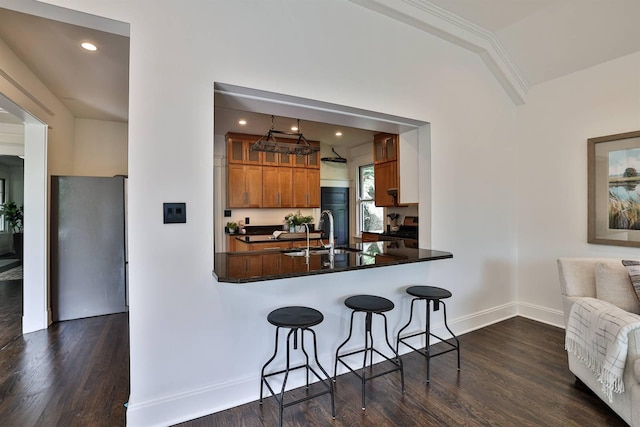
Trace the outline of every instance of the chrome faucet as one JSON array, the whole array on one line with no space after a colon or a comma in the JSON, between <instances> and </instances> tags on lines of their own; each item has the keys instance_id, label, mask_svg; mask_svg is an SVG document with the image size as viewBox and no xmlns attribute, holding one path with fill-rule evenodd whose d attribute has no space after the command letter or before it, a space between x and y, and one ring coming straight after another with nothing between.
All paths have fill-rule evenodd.
<instances>
[{"instance_id":1,"label":"chrome faucet","mask_svg":"<svg viewBox=\"0 0 640 427\"><path fill-rule=\"evenodd\" d=\"M302 224L305 226L306 230L306 249L305 256L307 260L307 265L310 254L310 246L309 231L309 227L307 223Z\"/></svg>"},{"instance_id":2,"label":"chrome faucet","mask_svg":"<svg viewBox=\"0 0 640 427\"><path fill-rule=\"evenodd\" d=\"M321 212L320 219L319 228L323 228L324 223L323 218L325 214L329 219L329 251L330 259L333 260L335 252L334 229L334 219L331 210L325 210Z\"/></svg>"}]
</instances>

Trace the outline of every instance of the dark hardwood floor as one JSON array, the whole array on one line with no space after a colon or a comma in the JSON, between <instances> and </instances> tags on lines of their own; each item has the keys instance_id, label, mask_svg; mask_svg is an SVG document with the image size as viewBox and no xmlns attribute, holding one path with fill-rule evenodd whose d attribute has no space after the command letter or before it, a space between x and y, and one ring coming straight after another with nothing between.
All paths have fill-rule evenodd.
<instances>
[{"instance_id":1,"label":"dark hardwood floor","mask_svg":"<svg viewBox=\"0 0 640 427\"><path fill-rule=\"evenodd\" d=\"M22 300L22 280L10 280L8 281L0 281L0 350L13 340L21 335L21 318L23 309Z\"/></svg>"},{"instance_id":2,"label":"dark hardwood floor","mask_svg":"<svg viewBox=\"0 0 640 427\"><path fill-rule=\"evenodd\" d=\"M394 373L377 378L367 384L367 410L360 410L360 382L351 374L339 376L336 385L336 421L331 421L329 397L324 396L284 409L284 422L288 426L544 426L625 426L624 422L593 394L575 382L567 367L566 354L563 348L563 330L523 318L517 317L461 336L462 371L457 372L454 352L432 359L431 384L425 382L426 360L415 352L404 356L406 393L401 394L399 373ZM129 393L129 350L127 313L58 323L47 330L21 336L8 333L9 341L0 346L0 426L121 426L125 424L125 404ZM179 426L276 426L278 410L273 398L268 398L261 407L256 401L186 423ZM11 317L5 310L18 311L0 301L0 320ZM256 379L256 399L260 385ZM294 389L289 395L304 392Z\"/></svg>"},{"instance_id":3,"label":"dark hardwood floor","mask_svg":"<svg viewBox=\"0 0 640 427\"><path fill-rule=\"evenodd\" d=\"M13 427L48 426L125 426L125 409L123 405L129 399L129 348L128 313L55 323L47 330L21 336L22 284L7 286L7 282L0 282L0 336L2 340L0 346L0 426Z\"/></svg>"}]
</instances>

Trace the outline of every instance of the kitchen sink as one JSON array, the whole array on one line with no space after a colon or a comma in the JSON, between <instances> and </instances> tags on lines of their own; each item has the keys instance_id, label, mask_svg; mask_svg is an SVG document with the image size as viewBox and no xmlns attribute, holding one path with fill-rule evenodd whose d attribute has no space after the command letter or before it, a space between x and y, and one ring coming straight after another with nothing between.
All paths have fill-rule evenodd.
<instances>
[{"instance_id":1,"label":"kitchen sink","mask_svg":"<svg viewBox=\"0 0 640 427\"><path fill-rule=\"evenodd\" d=\"M297 257L306 255L306 250L303 248L297 248L294 250L286 250L280 251L288 256ZM329 254L329 248L313 248L309 250L309 255L322 255ZM362 251L360 249L350 248L335 248L334 251L335 254L353 253Z\"/></svg>"}]
</instances>

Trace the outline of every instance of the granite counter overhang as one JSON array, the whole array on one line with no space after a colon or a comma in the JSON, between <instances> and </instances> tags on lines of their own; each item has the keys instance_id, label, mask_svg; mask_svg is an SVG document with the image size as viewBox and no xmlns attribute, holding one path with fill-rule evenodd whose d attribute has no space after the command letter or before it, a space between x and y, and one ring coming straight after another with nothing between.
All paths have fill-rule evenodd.
<instances>
[{"instance_id":1,"label":"granite counter overhang","mask_svg":"<svg viewBox=\"0 0 640 427\"><path fill-rule=\"evenodd\" d=\"M449 252L429 249L417 249L405 247L402 242L393 242L386 241L380 242L361 243L349 246L353 251L338 254L334 256L333 268L330 264L329 254L311 255L308 259L303 256L290 256L279 250L267 250L246 252L214 253L215 265L213 274L219 282L236 283L245 283L321 274L339 273L339 272L388 266L453 258L453 254Z\"/></svg>"}]
</instances>

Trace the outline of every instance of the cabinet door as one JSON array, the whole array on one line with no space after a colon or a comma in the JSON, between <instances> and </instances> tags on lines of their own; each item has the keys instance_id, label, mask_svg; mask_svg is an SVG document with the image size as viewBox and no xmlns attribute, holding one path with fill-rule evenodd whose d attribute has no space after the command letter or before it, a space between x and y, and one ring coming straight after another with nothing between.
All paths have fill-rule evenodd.
<instances>
[{"instance_id":1,"label":"cabinet door","mask_svg":"<svg viewBox=\"0 0 640 427\"><path fill-rule=\"evenodd\" d=\"M293 162L293 155L283 153L263 152L263 159L262 164L268 166L292 166Z\"/></svg>"},{"instance_id":2,"label":"cabinet door","mask_svg":"<svg viewBox=\"0 0 640 427\"><path fill-rule=\"evenodd\" d=\"M262 275L262 258L259 256L235 255L227 256L227 271L230 277L245 278Z\"/></svg>"},{"instance_id":3,"label":"cabinet door","mask_svg":"<svg viewBox=\"0 0 640 427\"><path fill-rule=\"evenodd\" d=\"M320 207L320 171L315 169L307 169L307 180L308 188L307 190L308 194L307 207Z\"/></svg>"},{"instance_id":4,"label":"cabinet door","mask_svg":"<svg viewBox=\"0 0 640 427\"><path fill-rule=\"evenodd\" d=\"M246 176L245 183L245 190L247 194L245 207L256 208L262 207L263 190L262 179L262 166L257 166L245 165Z\"/></svg>"},{"instance_id":5,"label":"cabinet door","mask_svg":"<svg viewBox=\"0 0 640 427\"><path fill-rule=\"evenodd\" d=\"M397 188L397 162L393 161L391 162L385 162L374 165L375 193L375 205L379 207L385 207L394 206L395 199L387 193L387 189L392 188Z\"/></svg>"},{"instance_id":6,"label":"cabinet door","mask_svg":"<svg viewBox=\"0 0 640 427\"><path fill-rule=\"evenodd\" d=\"M233 163L238 164L251 164L258 165L262 164L262 153L257 151L251 150L251 146L258 140L258 136L254 137L249 135L239 135L227 134L227 159L229 164Z\"/></svg>"},{"instance_id":7,"label":"cabinet door","mask_svg":"<svg viewBox=\"0 0 640 427\"><path fill-rule=\"evenodd\" d=\"M246 199L245 184L245 166L240 164L229 164L227 168L227 208L240 208L244 207Z\"/></svg>"},{"instance_id":8,"label":"cabinet door","mask_svg":"<svg viewBox=\"0 0 640 427\"><path fill-rule=\"evenodd\" d=\"M320 207L320 174L318 169L307 169L293 168L293 207Z\"/></svg>"},{"instance_id":9,"label":"cabinet door","mask_svg":"<svg viewBox=\"0 0 640 427\"><path fill-rule=\"evenodd\" d=\"M279 207L279 199L278 194L279 190L278 175L278 167L267 167L263 166L263 186L264 184L263 193L263 207L268 208ZM271 152L266 154L272 154Z\"/></svg>"},{"instance_id":10,"label":"cabinet door","mask_svg":"<svg viewBox=\"0 0 640 427\"><path fill-rule=\"evenodd\" d=\"M385 138L385 159L388 161L394 161L397 159L398 139L398 135L390 135Z\"/></svg>"},{"instance_id":11,"label":"cabinet door","mask_svg":"<svg viewBox=\"0 0 640 427\"><path fill-rule=\"evenodd\" d=\"M293 176L292 207L307 207L307 185L306 178L307 176L306 169L294 168L293 171Z\"/></svg>"},{"instance_id":12,"label":"cabinet door","mask_svg":"<svg viewBox=\"0 0 640 427\"><path fill-rule=\"evenodd\" d=\"M262 166L234 164L229 164L227 168L227 208L261 207L262 203Z\"/></svg>"},{"instance_id":13,"label":"cabinet door","mask_svg":"<svg viewBox=\"0 0 640 427\"><path fill-rule=\"evenodd\" d=\"M390 161L394 161L397 159L398 141L398 135L394 134L386 134L376 134L374 137L374 164Z\"/></svg>"},{"instance_id":14,"label":"cabinet door","mask_svg":"<svg viewBox=\"0 0 640 427\"><path fill-rule=\"evenodd\" d=\"M319 151L308 155L292 155L293 159L293 166L295 167L320 169L320 155ZM320 143L316 141L309 141L309 145L319 147Z\"/></svg>"},{"instance_id":15,"label":"cabinet door","mask_svg":"<svg viewBox=\"0 0 640 427\"><path fill-rule=\"evenodd\" d=\"M379 138L374 140L374 163L377 163L382 162L385 160L384 151L384 143L383 139Z\"/></svg>"},{"instance_id":16,"label":"cabinet door","mask_svg":"<svg viewBox=\"0 0 640 427\"><path fill-rule=\"evenodd\" d=\"M291 207L292 191L292 173L291 168L285 167L267 167L263 166L263 207Z\"/></svg>"}]
</instances>

